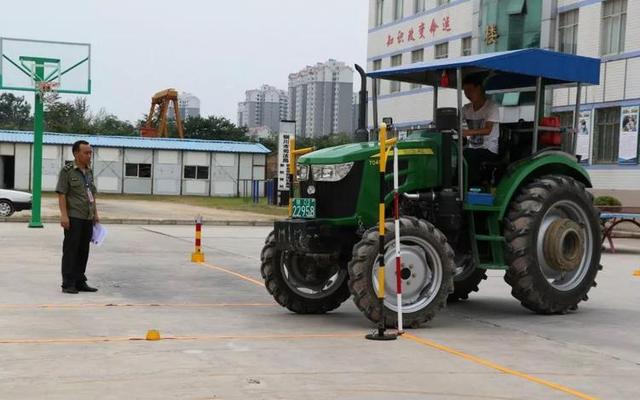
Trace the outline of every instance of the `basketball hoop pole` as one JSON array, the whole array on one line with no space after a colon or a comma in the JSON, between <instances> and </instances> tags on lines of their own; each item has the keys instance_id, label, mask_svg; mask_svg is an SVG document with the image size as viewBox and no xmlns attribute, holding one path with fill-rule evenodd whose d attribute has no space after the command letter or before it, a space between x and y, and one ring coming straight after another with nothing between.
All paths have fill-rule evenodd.
<instances>
[{"instance_id":1,"label":"basketball hoop pole","mask_svg":"<svg viewBox=\"0 0 640 400\"><path fill-rule=\"evenodd\" d=\"M34 129L32 181L32 207L31 220L28 226L31 228L42 228L43 226L41 219L41 197L42 175L42 162L43 142L44 120L44 104L42 91L36 91L34 105ZM40 82L44 77L44 67L43 63L36 63L35 70L35 79Z\"/></svg>"}]
</instances>

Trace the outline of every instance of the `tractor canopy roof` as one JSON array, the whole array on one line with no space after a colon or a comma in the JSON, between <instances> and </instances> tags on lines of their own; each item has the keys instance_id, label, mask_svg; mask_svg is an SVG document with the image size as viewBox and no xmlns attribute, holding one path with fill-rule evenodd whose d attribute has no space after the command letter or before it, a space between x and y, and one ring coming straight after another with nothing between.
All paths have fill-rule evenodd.
<instances>
[{"instance_id":1,"label":"tractor canopy roof","mask_svg":"<svg viewBox=\"0 0 640 400\"><path fill-rule=\"evenodd\" d=\"M587 84L599 84L600 59L594 58L579 56L535 48L525 49L467 56L454 59L440 59L374 71L367 74L371 78L408 82L432 86L441 86L442 81L448 81L448 87L456 88L456 69L461 67L463 76L475 74L483 74L486 91L499 91L513 89L522 89L536 87L536 77L543 77L543 85L574 85L578 83ZM442 79L443 72L446 72L447 79Z\"/></svg>"}]
</instances>

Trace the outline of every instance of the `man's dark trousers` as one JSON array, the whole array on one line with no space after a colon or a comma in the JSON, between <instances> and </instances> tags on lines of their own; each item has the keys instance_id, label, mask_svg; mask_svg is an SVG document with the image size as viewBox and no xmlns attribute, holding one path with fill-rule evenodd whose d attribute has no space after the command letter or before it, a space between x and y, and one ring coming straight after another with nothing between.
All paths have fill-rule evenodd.
<instances>
[{"instance_id":1,"label":"man's dark trousers","mask_svg":"<svg viewBox=\"0 0 640 400\"><path fill-rule=\"evenodd\" d=\"M73 288L87 280L85 274L89 253L90 242L93 231L93 221L70 217L70 228L64 231L63 251L62 262L62 277L63 281L62 288Z\"/></svg>"},{"instance_id":2,"label":"man's dark trousers","mask_svg":"<svg viewBox=\"0 0 640 400\"><path fill-rule=\"evenodd\" d=\"M480 167L482 162L496 162L499 160L499 156L487 149L481 148L466 148L464 151L464 157L468 166L468 185L471 187L483 184Z\"/></svg>"}]
</instances>

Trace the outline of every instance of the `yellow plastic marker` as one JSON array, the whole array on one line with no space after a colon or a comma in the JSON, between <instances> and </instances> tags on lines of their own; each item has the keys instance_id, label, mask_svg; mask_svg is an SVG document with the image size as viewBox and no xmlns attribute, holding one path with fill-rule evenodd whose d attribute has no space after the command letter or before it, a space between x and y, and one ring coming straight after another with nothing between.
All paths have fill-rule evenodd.
<instances>
[{"instance_id":1,"label":"yellow plastic marker","mask_svg":"<svg viewBox=\"0 0 640 400\"><path fill-rule=\"evenodd\" d=\"M156 341L161 340L160 333L158 330L152 329L153 330L149 330L146 335L146 340L149 341Z\"/></svg>"},{"instance_id":2,"label":"yellow plastic marker","mask_svg":"<svg viewBox=\"0 0 640 400\"><path fill-rule=\"evenodd\" d=\"M640 269L637 269L639 270L635 270L633 273L633 277L634 276L640 277Z\"/></svg>"}]
</instances>

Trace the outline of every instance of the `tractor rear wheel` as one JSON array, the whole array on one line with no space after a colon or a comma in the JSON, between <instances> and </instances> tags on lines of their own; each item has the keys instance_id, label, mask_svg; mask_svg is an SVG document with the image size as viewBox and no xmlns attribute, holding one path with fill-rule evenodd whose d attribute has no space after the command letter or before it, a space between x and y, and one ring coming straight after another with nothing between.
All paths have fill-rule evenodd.
<instances>
[{"instance_id":1,"label":"tractor rear wheel","mask_svg":"<svg viewBox=\"0 0 640 400\"><path fill-rule=\"evenodd\" d=\"M524 307L541 314L563 313L576 309L579 302L588 299L587 292L596 285L595 278L600 267L600 229L598 213L593 205L592 196L585 189L583 184L570 177L561 175L548 175L535 180L520 190L520 194L512 201L508 215L505 221L505 237L507 241L507 261L510 266L505 275L505 281L512 286L512 295L519 300Z\"/></svg>"},{"instance_id":2,"label":"tractor rear wheel","mask_svg":"<svg viewBox=\"0 0 640 400\"><path fill-rule=\"evenodd\" d=\"M411 217L402 217L400 223L402 268L401 272L403 297L402 302L404 326L417 327L433 318L437 312L445 306L447 297L453 290L454 253L443 234L428 222ZM385 253L384 257L385 267L385 293L384 306L381 308L378 296L378 280L377 276L379 235L378 228L371 228L365 232L360 242L354 247L352 259L349 265L349 287L354 297L354 302L367 318L374 322L379 322L383 311L386 327L397 327L397 299L395 257L394 224L392 220L387 220L385 226L386 232L384 237Z\"/></svg>"},{"instance_id":3,"label":"tractor rear wheel","mask_svg":"<svg viewBox=\"0 0 640 400\"><path fill-rule=\"evenodd\" d=\"M347 281L348 275L345 262L342 266L337 260L332 261L329 257L311 256L278 250L276 246L275 235L273 231L268 235L261 253L261 273L268 291L280 305L296 313L303 314L319 314L328 312L337 308L350 297Z\"/></svg>"}]
</instances>

